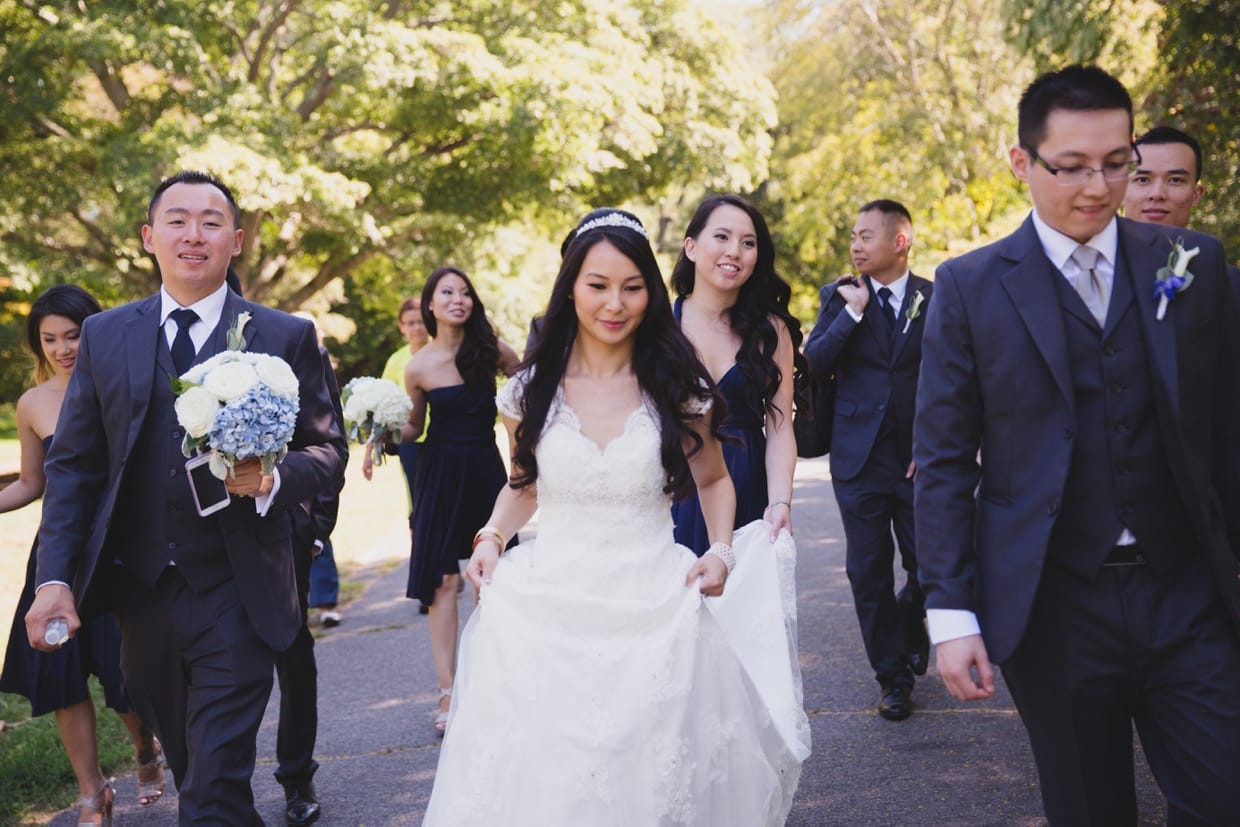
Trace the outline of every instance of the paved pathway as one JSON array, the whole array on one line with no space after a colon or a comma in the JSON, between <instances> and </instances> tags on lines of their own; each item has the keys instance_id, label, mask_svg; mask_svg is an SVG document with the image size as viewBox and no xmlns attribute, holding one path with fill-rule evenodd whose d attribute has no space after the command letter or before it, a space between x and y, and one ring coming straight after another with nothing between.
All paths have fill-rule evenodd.
<instances>
[{"instance_id":1,"label":"paved pathway","mask_svg":"<svg viewBox=\"0 0 1240 827\"><path fill-rule=\"evenodd\" d=\"M965 706L947 696L932 667L915 691L916 713L905 722L888 722L875 715L878 693L864 656L845 572L843 535L824 460L801 462L794 494L794 514L799 544L799 643L814 744L788 825L792 827L835 825L1044 825L1034 768L1022 727L1004 688L989 702ZM369 565L358 575L368 585L339 628L326 631L317 643L320 684L317 788L324 807L323 825L418 825L432 786L439 745L431 725L437 698L424 616L417 615L415 602L403 598L408 563L403 560ZM260 813L271 825L283 825L283 793L272 777L278 702L274 695L260 737L254 786ZM175 824L175 793L145 812L136 806L135 775L120 779L117 823L123 825ZM1140 803L1143 822L1160 823L1166 818L1162 798L1141 766ZM71 826L76 810L58 814L51 824Z\"/></svg>"}]
</instances>

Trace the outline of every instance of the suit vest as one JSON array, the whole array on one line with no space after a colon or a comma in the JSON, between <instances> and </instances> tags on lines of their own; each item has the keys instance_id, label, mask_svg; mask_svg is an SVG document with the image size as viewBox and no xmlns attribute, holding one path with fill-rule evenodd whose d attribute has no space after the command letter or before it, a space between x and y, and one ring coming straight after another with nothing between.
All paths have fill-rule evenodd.
<instances>
[{"instance_id":1,"label":"suit vest","mask_svg":"<svg viewBox=\"0 0 1240 827\"><path fill-rule=\"evenodd\" d=\"M1120 254L1105 329L1101 329L1066 279L1054 274L1062 308L1073 382L1076 424L1072 458L1059 512L1049 540L1047 561L1086 577L1094 577L1124 528L1131 530L1157 573L1164 573L1178 565L1192 536L1187 516L1171 475L1155 409L1153 382L1130 276Z\"/></svg>"},{"instance_id":2,"label":"suit vest","mask_svg":"<svg viewBox=\"0 0 1240 827\"><path fill-rule=\"evenodd\" d=\"M126 462L125 478L114 514L113 527L109 540L119 561L146 585L153 587L166 566L174 562L192 590L200 592L232 576L217 515L198 516L187 478L181 446L184 433L176 418L174 407L175 397L168 377L175 374L163 329L157 331L155 372L148 408L133 451ZM209 352L216 338L213 333L202 349Z\"/></svg>"}]
</instances>

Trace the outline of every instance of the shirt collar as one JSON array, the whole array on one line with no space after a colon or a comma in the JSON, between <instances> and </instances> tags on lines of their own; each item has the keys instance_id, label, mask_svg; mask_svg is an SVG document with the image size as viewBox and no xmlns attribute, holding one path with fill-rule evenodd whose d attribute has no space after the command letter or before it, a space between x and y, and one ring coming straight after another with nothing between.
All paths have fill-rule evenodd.
<instances>
[{"instance_id":1,"label":"shirt collar","mask_svg":"<svg viewBox=\"0 0 1240 827\"><path fill-rule=\"evenodd\" d=\"M889 284L883 285L875 280L871 279L871 283L875 292L882 287L885 286L891 291L894 302L898 305L902 305L908 286L910 273L907 269L902 276Z\"/></svg>"},{"instance_id":2,"label":"shirt collar","mask_svg":"<svg viewBox=\"0 0 1240 827\"><path fill-rule=\"evenodd\" d=\"M205 325L207 330L215 329L222 315L228 289L226 282L211 294L188 306L192 310L198 315L200 321ZM162 284L160 288L161 306L161 313L160 320L161 326L166 322L172 311L181 307L170 295Z\"/></svg>"},{"instance_id":3,"label":"shirt collar","mask_svg":"<svg viewBox=\"0 0 1240 827\"><path fill-rule=\"evenodd\" d=\"M1041 244L1048 258L1059 271L1063 272L1076 249L1080 244L1043 221L1035 208L1032 213L1033 224ZM1113 266L1117 259L1118 233L1116 218L1113 216L1103 230L1087 241L1086 245L1097 251L1105 261Z\"/></svg>"}]
</instances>

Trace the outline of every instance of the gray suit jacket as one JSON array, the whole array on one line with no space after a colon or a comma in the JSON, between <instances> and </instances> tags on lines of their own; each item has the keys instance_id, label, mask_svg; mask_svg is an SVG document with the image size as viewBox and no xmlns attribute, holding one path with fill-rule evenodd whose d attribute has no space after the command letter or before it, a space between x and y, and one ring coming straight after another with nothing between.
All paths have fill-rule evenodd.
<instances>
[{"instance_id":1,"label":"gray suit jacket","mask_svg":"<svg viewBox=\"0 0 1240 827\"><path fill-rule=\"evenodd\" d=\"M914 433L916 531L919 563L928 609L969 609L978 615L991 659L1001 664L1016 648L1025 630L1069 468L1073 442L1065 430L1075 422L1073 387L1061 307L1051 275L1061 277L1044 254L1030 217L1013 235L942 265L936 273L936 295L928 315ZM1140 323L1154 387L1158 423L1173 473L1167 483L1184 501L1197 543L1207 552L1229 612L1240 629L1240 502L1237 497L1240 443L1237 389L1240 385L1240 324L1220 242L1210 235L1119 219L1119 246L1136 284ZM1172 301L1163 320L1155 320L1154 273L1165 264L1174 240L1202 248L1190 267L1197 279Z\"/></svg>"},{"instance_id":2,"label":"gray suit jacket","mask_svg":"<svg viewBox=\"0 0 1240 827\"><path fill-rule=\"evenodd\" d=\"M95 593L105 588L112 565L107 543L119 494L131 469L126 468L150 402L152 382L169 380L155 369L160 300L158 294L85 319L75 367L45 465L47 484L38 542L37 583L60 580L71 584L79 607L97 598L106 603L107 596ZM292 563L290 507L339 485L347 452L345 439L333 421L333 411L312 324L281 312L250 303L229 291L215 338L217 346L240 312L249 311L253 318L245 330L246 350L278 355L292 367L300 382L300 406L296 428L287 456L279 465L281 487L266 516L258 517L252 500L238 498L218 515L223 531L222 547L255 631L272 649L283 650L292 640L301 622Z\"/></svg>"}]
</instances>

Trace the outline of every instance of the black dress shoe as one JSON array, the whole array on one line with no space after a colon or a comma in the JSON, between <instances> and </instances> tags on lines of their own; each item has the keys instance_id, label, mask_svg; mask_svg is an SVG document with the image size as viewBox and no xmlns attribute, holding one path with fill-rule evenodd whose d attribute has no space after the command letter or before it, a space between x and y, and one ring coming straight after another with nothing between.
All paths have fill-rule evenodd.
<instances>
[{"instance_id":1,"label":"black dress shoe","mask_svg":"<svg viewBox=\"0 0 1240 827\"><path fill-rule=\"evenodd\" d=\"M289 786L285 787L286 803L286 823L292 827L301 827L315 823L319 818L321 813L312 782L303 785Z\"/></svg>"},{"instance_id":2,"label":"black dress shoe","mask_svg":"<svg viewBox=\"0 0 1240 827\"><path fill-rule=\"evenodd\" d=\"M926 649L912 653L907 656L907 662L912 672L917 676L922 676L926 674L929 663L929 652L928 647Z\"/></svg>"},{"instance_id":3,"label":"black dress shoe","mask_svg":"<svg viewBox=\"0 0 1240 827\"><path fill-rule=\"evenodd\" d=\"M900 684L885 688L879 704L878 711L881 717L888 720L903 720L909 717L912 711L911 692L911 687Z\"/></svg>"}]
</instances>

